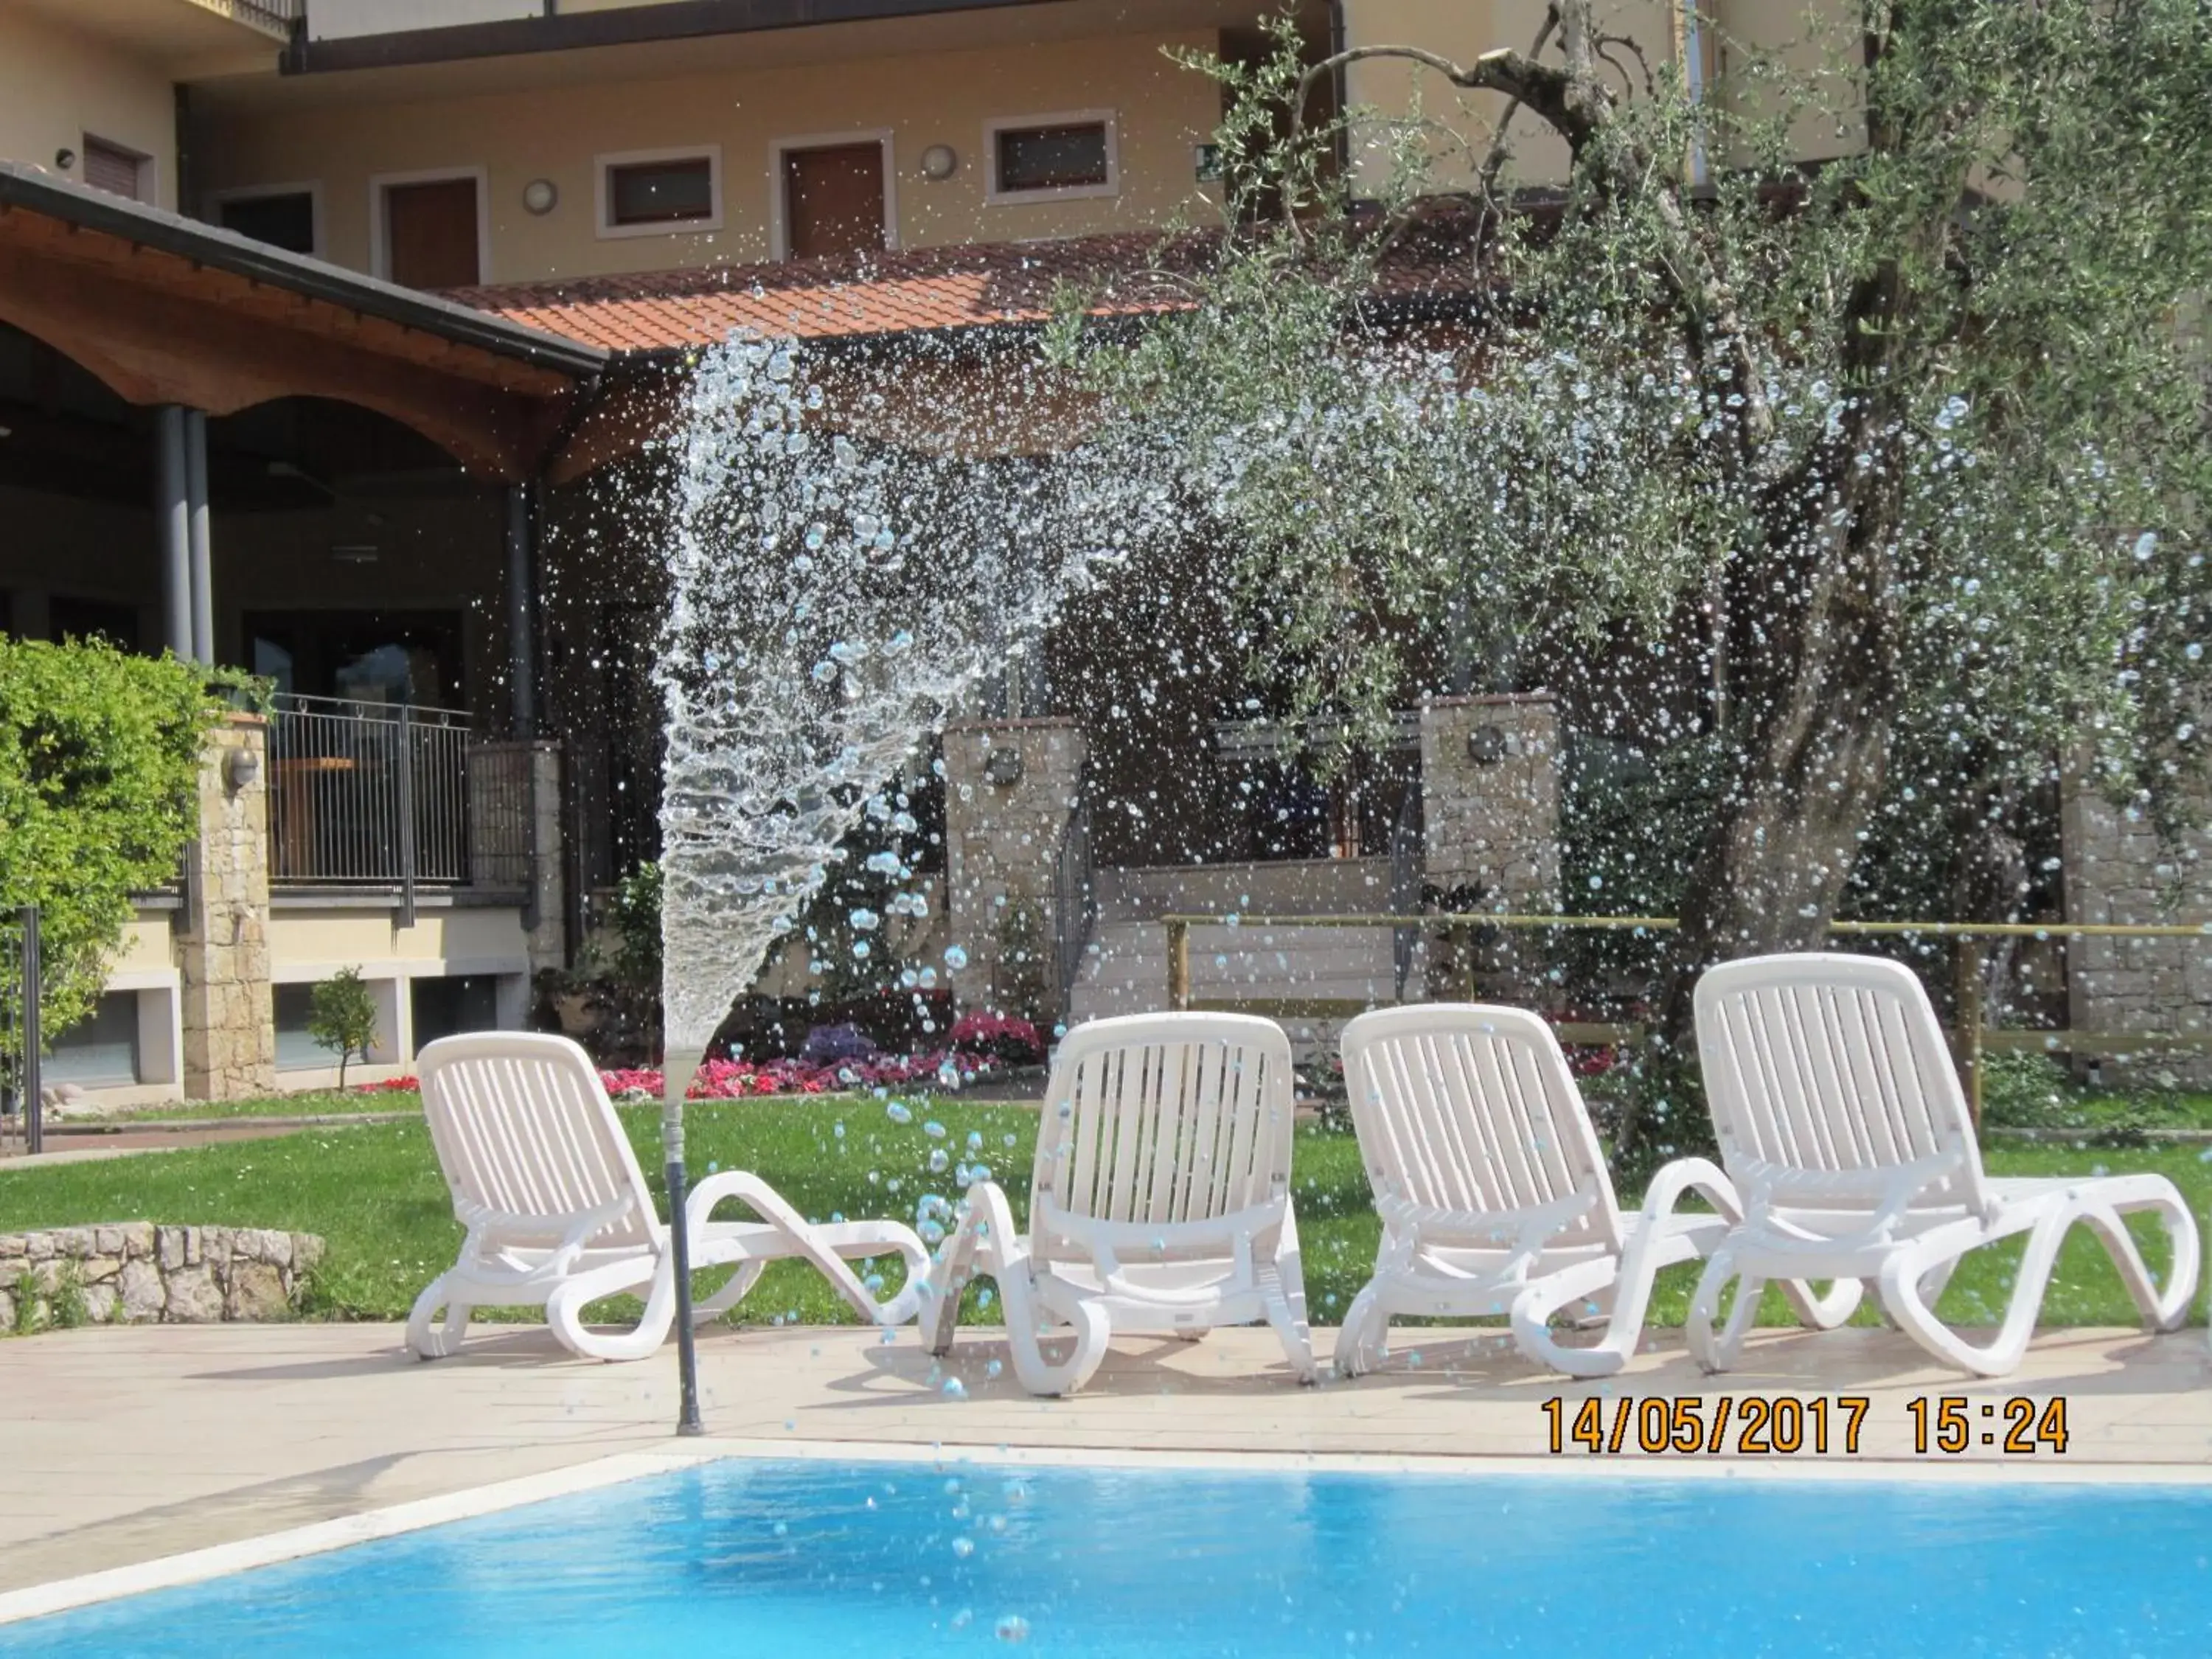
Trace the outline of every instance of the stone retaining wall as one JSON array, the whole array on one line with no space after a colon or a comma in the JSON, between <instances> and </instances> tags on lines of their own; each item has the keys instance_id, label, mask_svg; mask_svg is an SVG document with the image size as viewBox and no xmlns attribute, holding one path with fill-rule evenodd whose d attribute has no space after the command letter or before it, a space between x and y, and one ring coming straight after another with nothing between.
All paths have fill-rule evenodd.
<instances>
[{"instance_id":1,"label":"stone retaining wall","mask_svg":"<svg viewBox=\"0 0 2212 1659\"><path fill-rule=\"evenodd\" d=\"M0 1334L46 1328L64 1322L212 1322L281 1320L293 1316L325 1247L319 1236L249 1228L161 1225L141 1220L0 1236ZM70 1306L72 1287L79 1307Z\"/></svg>"},{"instance_id":2,"label":"stone retaining wall","mask_svg":"<svg viewBox=\"0 0 2212 1659\"><path fill-rule=\"evenodd\" d=\"M2190 925L2212 915L2212 804L2200 791L2184 799L2179 842L2162 841L2145 803L2116 804L2075 766L2062 787L2062 828L2067 921L2091 924ZM2076 938L2067 942L2070 1027L2104 1035L2172 1036L2186 1046L2149 1051L2106 1066L2124 1074L2170 1074L2174 1082L2200 1087L2212 1082L2212 1056L2200 1046L2212 1030L2212 939Z\"/></svg>"}]
</instances>

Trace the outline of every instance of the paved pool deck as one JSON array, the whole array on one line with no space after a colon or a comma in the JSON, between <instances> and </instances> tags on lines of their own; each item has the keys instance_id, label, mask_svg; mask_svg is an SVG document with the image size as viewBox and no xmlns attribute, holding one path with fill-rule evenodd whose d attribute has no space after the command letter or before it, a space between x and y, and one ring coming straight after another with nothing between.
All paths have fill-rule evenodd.
<instances>
[{"instance_id":1,"label":"paved pool deck","mask_svg":"<svg viewBox=\"0 0 2212 1659\"><path fill-rule=\"evenodd\" d=\"M699 1340L705 1422L714 1443L671 1438L678 1396L675 1348L634 1364L600 1364L568 1357L539 1326L488 1327L454 1359L416 1362L391 1324L95 1328L0 1342L0 1593L531 1477L591 1479L585 1465L618 1457L634 1472L666 1455L838 1443L993 1455L1048 1449L1234 1457L1446 1459L1449 1468L1674 1474L1714 1470L2212 1481L2212 1359L2202 1329L2154 1338L2130 1330L2045 1331L2014 1377L1983 1383L1935 1366L1902 1336L1883 1329L1758 1333L1724 1388L1696 1370L1674 1333L1661 1333L1621 1378L1578 1384L1528 1365L1500 1336L1408 1331L1383 1374L1301 1389L1266 1331L1223 1330L1200 1343L1124 1340L1085 1393L1070 1401L1034 1401L1015 1386L997 1333L973 1331L940 1368L909 1329L711 1328ZM1859 1450L1795 1456L1716 1455L1640 1455L1632 1418L1619 1455L1550 1455L1547 1401L1600 1398L1608 1437L1623 1396L1700 1397L1710 1424L1720 1398L1866 1396ZM2001 1449L2006 1401L2066 1399L2068 1449L2008 1458ZM1907 1401L1922 1395L1965 1398L1972 1444L1959 1456L1915 1455Z\"/></svg>"}]
</instances>

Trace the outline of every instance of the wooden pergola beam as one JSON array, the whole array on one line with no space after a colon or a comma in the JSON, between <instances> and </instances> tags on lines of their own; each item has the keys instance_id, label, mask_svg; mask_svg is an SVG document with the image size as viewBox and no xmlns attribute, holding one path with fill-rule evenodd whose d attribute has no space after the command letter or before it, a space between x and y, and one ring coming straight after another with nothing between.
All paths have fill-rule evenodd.
<instances>
[{"instance_id":1,"label":"wooden pergola beam","mask_svg":"<svg viewBox=\"0 0 2212 1659\"><path fill-rule=\"evenodd\" d=\"M459 371L467 347L454 356L429 349L430 337L376 318L332 326L343 308L309 298L304 327L260 305L234 303L227 289L246 280L159 253L118 258L104 251L73 258L58 252L46 235L21 237L10 222L0 233L0 318L70 357L129 403L179 404L219 416L287 396L323 398L374 409L438 443L469 468L512 483L533 476L548 441L560 430L574 392L564 376L514 364L532 383L531 392L503 387ZM82 231L72 240L130 246Z\"/></svg>"}]
</instances>

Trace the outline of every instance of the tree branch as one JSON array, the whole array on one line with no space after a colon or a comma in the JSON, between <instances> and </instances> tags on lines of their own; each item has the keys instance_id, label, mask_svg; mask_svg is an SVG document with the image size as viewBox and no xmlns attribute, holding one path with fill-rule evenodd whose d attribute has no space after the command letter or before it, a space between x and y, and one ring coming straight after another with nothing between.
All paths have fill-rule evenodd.
<instances>
[{"instance_id":1,"label":"tree branch","mask_svg":"<svg viewBox=\"0 0 2212 1659\"><path fill-rule=\"evenodd\" d=\"M1358 61L1392 59L1412 62L1433 70L1460 88L1499 92L1541 116L1577 152L1609 113L1613 100L1610 90L1587 77L1578 85L1571 70L1540 63L1532 56L1505 47L1485 52L1467 68L1425 48L1378 44L1347 49L1317 62L1303 72L1293 100L1290 137L1294 145L1302 132L1304 113L1315 83L1324 76ZM1599 101L1592 108L1592 90Z\"/></svg>"}]
</instances>

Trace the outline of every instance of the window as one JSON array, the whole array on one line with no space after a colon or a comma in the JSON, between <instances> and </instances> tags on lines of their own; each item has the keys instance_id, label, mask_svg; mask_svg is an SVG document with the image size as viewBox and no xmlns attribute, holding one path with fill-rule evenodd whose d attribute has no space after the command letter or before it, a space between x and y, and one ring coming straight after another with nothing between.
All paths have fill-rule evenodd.
<instances>
[{"instance_id":1,"label":"window","mask_svg":"<svg viewBox=\"0 0 2212 1659\"><path fill-rule=\"evenodd\" d=\"M599 233L603 238L718 229L721 223L720 149L711 147L702 149L625 153L597 157Z\"/></svg>"},{"instance_id":2,"label":"window","mask_svg":"<svg viewBox=\"0 0 2212 1659\"><path fill-rule=\"evenodd\" d=\"M306 255L318 252L318 208L314 191L310 188L258 191L220 197L214 203L216 222L223 228L278 248Z\"/></svg>"},{"instance_id":3,"label":"window","mask_svg":"<svg viewBox=\"0 0 2212 1659\"><path fill-rule=\"evenodd\" d=\"M313 985L310 983L279 983L272 988L275 1035L275 1064L279 1070L316 1069L336 1066L336 1056L316 1042L309 1029Z\"/></svg>"},{"instance_id":4,"label":"window","mask_svg":"<svg viewBox=\"0 0 2212 1659\"><path fill-rule=\"evenodd\" d=\"M97 1000L90 1017L74 1024L52 1041L51 1051L42 1062L42 1077L46 1083L67 1082L87 1087L137 1084L141 1081L138 995L132 991L106 992Z\"/></svg>"},{"instance_id":5,"label":"window","mask_svg":"<svg viewBox=\"0 0 2212 1659\"><path fill-rule=\"evenodd\" d=\"M136 200L144 200L148 157L140 153L86 133L82 140L82 164L84 181L94 187Z\"/></svg>"},{"instance_id":6,"label":"window","mask_svg":"<svg viewBox=\"0 0 2212 1659\"><path fill-rule=\"evenodd\" d=\"M1068 115L1018 118L991 123L986 130L991 170L988 195L992 201L1113 195L1118 191L1118 171L1114 118L1105 112L1085 112Z\"/></svg>"},{"instance_id":7,"label":"window","mask_svg":"<svg viewBox=\"0 0 2212 1659\"><path fill-rule=\"evenodd\" d=\"M458 1033L493 1030L499 1028L497 978L489 975L421 976L409 981L414 1045L417 1053L430 1042Z\"/></svg>"}]
</instances>

